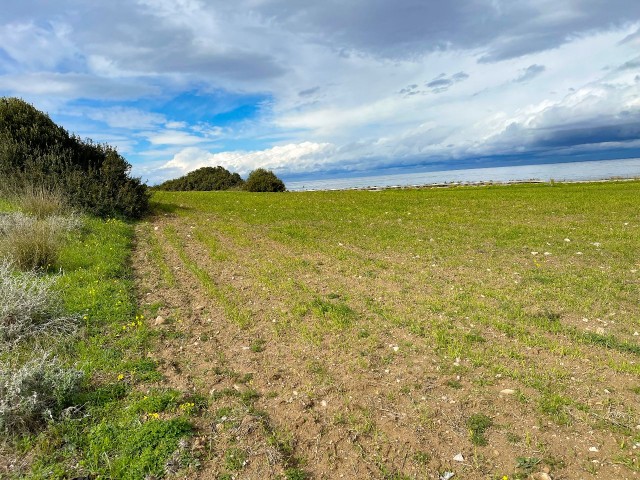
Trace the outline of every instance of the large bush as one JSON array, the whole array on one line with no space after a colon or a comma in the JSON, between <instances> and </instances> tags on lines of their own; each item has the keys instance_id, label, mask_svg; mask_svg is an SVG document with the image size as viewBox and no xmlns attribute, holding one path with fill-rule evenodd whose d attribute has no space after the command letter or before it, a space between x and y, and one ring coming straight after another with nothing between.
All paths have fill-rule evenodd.
<instances>
[{"instance_id":1,"label":"large bush","mask_svg":"<svg viewBox=\"0 0 640 480\"><path fill-rule=\"evenodd\" d=\"M148 195L146 186L139 179L130 177L131 165L112 147L87 140L82 140L54 123L47 115L20 99L2 97L0 101L0 176L3 180L1 187L5 190L3 194L14 194L32 186L62 193L70 205L101 216L118 216L132 218L140 217L148 209Z\"/></svg>"},{"instance_id":2,"label":"large bush","mask_svg":"<svg viewBox=\"0 0 640 480\"><path fill-rule=\"evenodd\" d=\"M245 183L245 190L252 192L282 192L286 190L284 182L275 175L272 171L259 168L250 173Z\"/></svg>"},{"instance_id":3,"label":"large bush","mask_svg":"<svg viewBox=\"0 0 640 480\"><path fill-rule=\"evenodd\" d=\"M243 187L244 182L239 174L230 172L220 165L216 167L203 167L191 172L186 175L176 179L166 181L156 188L161 190L178 191L201 191L224 190Z\"/></svg>"}]
</instances>

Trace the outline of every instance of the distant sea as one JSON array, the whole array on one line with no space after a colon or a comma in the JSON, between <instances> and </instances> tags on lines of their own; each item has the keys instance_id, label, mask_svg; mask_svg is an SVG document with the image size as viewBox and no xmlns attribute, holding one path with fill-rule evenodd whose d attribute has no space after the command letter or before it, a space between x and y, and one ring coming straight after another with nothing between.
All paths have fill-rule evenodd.
<instances>
[{"instance_id":1,"label":"distant sea","mask_svg":"<svg viewBox=\"0 0 640 480\"><path fill-rule=\"evenodd\" d=\"M578 162L468 169L371 176L358 176L343 178L286 182L287 189L291 191L318 190L339 190L361 188L423 186L452 183L472 184L486 182L502 183L526 181L578 181L603 180L613 178L633 178L640 177L640 158L633 159Z\"/></svg>"}]
</instances>

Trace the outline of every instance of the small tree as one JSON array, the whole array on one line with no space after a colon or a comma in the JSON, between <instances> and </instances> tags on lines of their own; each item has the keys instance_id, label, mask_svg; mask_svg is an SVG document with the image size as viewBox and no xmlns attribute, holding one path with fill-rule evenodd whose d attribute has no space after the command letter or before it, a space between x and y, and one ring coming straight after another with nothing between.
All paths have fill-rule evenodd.
<instances>
[{"instance_id":1,"label":"small tree","mask_svg":"<svg viewBox=\"0 0 640 480\"><path fill-rule=\"evenodd\" d=\"M252 192L282 192L286 190L285 185L282 180L275 175L272 171L259 168L250 173L245 183L245 190Z\"/></svg>"}]
</instances>

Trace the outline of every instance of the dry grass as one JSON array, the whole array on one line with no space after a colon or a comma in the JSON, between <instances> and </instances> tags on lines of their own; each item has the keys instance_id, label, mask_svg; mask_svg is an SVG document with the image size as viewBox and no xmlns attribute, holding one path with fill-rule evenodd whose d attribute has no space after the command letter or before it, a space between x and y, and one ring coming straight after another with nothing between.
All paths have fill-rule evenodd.
<instances>
[{"instance_id":1,"label":"dry grass","mask_svg":"<svg viewBox=\"0 0 640 480\"><path fill-rule=\"evenodd\" d=\"M55 215L61 215L69 212L69 206L63 194L53 190L48 189L42 186L28 185L15 195L15 202L19 209L26 214L34 216L41 219Z\"/></svg>"},{"instance_id":2,"label":"dry grass","mask_svg":"<svg viewBox=\"0 0 640 480\"><path fill-rule=\"evenodd\" d=\"M70 231L79 229L82 223L78 216L52 216L41 218L18 213L0 215L0 256L11 259L16 265L23 270L41 269L46 270L56 265L59 253L66 234Z\"/></svg>"}]
</instances>

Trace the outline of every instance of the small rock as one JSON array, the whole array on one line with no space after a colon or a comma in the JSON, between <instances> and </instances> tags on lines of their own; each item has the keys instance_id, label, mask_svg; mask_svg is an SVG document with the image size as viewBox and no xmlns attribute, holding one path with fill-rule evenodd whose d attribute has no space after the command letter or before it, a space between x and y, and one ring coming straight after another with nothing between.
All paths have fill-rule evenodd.
<instances>
[{"instance_id":1,"label":"small rock","mask_svg":"<svg viewBox=\"0 0 640 480\"><path fill-rule=\"evenodd\" d=\"M455 475L455 473L453 472L447 472L449 471L445 472L439 477L439 480L448 480L452 479Z\"/></svg>"},{"instance_id":2,"label":"small rock","mask_svg":"<svg viewBox=\"0 0 640 480\"><path fill-rule=\"evenodd\" d=\"M154 325L157 326L162 325L166 323L166 319L162 316L157 316L155 320L154 321Z\"/></svg>"},{"instance_id":3,"label":"small rock","mask_svg":"<svg viewBox=\"0 0 640 480\"><path fill-rule=\"evenodd\" d=\"M544 472L539 472L532 475L531 476L531 480L552 480L549 474Z\"/></svg>"},{"instance_id":4,"label":"small rock","mask_svg":"<svg viewBox=\"0 0 640 480\"><path fill-rule=\"evenodd\" d=\"M571 242L571 241L569 238L565 238L564 241L567 242Z\"/></svg>"},{"instance_id":5,"label":"small rock","mask_svg":"<svg viewBox=\"0 0 640 480\"><path fill-rule=\"evenodd\" d=\"M321 406L326 408L328 403L327 402L326 400L322 400L321 402Z\"/></svg>"},{"instance_id":6,"label":"small rock","mask_svg":"<svg viewBox=\"0 0 640 480\"><path fill-rule=\"evenodd\" d=\"M460 462L464 462L464 458L462 454L460 452L453 457L454 462L455 461Z\"/></svg>"},{"instance_id":7,"label":"small rock","mask_svg":"<svg viewBox=\"0 0 640 480\"><path fill-rule=\"evenodd\" d=\"M500 391L500 394L505 395L511 395L515 394L515 390L511 389L504 389Z\"/></svg>"},{"instance_id":8,"label":"small rock","mask_svg":"<svg viewBox=\"0 0 640 480\"><path fill-rule=\"evenodd\" d=\"M594 447L590 447L589 450L591 452L597 452L599 451L597 447L593 446Z\"/></svg>"}]
</instances>

